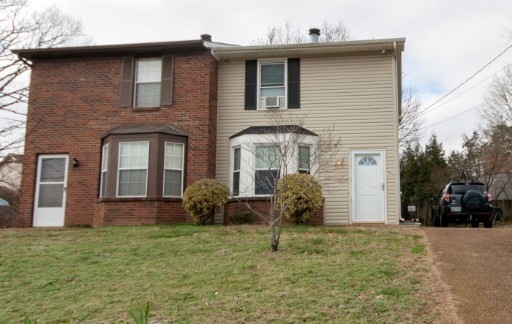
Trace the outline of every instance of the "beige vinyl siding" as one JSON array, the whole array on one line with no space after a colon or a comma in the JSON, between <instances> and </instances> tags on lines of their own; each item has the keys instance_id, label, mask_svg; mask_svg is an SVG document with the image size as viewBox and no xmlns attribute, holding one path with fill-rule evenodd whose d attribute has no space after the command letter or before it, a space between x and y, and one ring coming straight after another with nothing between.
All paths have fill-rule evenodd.
<instances>
[{"instance_id":1,"label":"beige vinyl siding","mask_svg":"<svg viewBox=\"0 0 512 324\"><path fill-rule=\"evenodd\" d=\"M334 125L334 136L341 138L343 146L336 157L345 162L342 167L336 168L332 161L332 170L328 170L327 174L334 174L343 181L335 185L324 186L325 206L325 224L350 224L350 190L349 163L350 151L368 149L385 150L386 162L386 195L387 223L396 223L399 214L398 197L397 125L397 114L395 105L394 64L394 56L387 54L334 57L315 57L301 58L301 108L281 111L283 113L306 117L304 127L318 133L330 126ZM245 61L219 62L218 124L217 143L217 178L229 185L229 137L247 127L268 125L265 111L244 110Z\"/></svg>"}]
</instances>

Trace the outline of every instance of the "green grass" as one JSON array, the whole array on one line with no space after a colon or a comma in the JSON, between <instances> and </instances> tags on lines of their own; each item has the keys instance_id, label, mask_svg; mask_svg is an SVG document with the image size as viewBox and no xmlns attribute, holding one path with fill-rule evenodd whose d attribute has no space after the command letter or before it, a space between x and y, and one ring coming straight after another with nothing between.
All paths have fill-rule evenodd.
<instances>
[{"instance_id":1,"label":"green grass","mask_svg":"<svg viewBox=\"0 0 512 324\"><path fill-rule=\"evenodd\" d=\"M215 323L238 322L352 322L368 323L431 322L438 318L433 300L424 243L417 229L390 227L383 228L287 227L283 231L279 253L269 252L269 236L267 228L256 226L224 227L174 226L108 227L92 229L38 230L0 230L0 322L22 322L25 315L40 322L113 322L129 319L129 311L143 308L148 300L151 305L151 320L159 322L202 322Z\"/></svg>"}]
</instances>

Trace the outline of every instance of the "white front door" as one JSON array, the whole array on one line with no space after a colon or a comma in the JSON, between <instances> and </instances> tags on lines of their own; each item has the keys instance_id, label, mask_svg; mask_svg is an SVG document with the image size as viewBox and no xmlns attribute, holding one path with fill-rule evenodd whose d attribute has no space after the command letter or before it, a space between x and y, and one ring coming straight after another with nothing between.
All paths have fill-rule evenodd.
<instances>
[{"instance_id":1,"label":"white front door","mask_svg":"<svg viewBox=\"0 0 512 324\"><path fill-rule=\"evenodd\" d=\"M353 186L354 192L353 221L358 222L382 222L385 218L384 208L385 186L383 176L384 165L383 158L381 153L358 153L353 155L354 184Z\"/></svg>"},{"instance_id":2,"label":"white front door","mask_svg":"<svg viewBox=\"0 0 512 324\"><path fill-rule=\"evenodd\" d=\"M33 225L35 227L64 227L66 193L68 166L68 155L40 155L38 161L37 176Z\"/></svg>"}]
</instances>

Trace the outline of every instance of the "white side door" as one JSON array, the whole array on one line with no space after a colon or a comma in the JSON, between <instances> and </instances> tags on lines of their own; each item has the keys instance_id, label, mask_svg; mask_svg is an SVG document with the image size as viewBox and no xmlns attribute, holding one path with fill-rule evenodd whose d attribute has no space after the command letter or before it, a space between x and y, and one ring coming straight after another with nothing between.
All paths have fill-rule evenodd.
<instances>
[{"instance_id":1,"label":"white side door","mask_svg":"<svg viewBox=\"0 0 512 324\"><path fill-rule=\"evenodd\" d=\"M383 222L385 218L384 206L385 192L385 186L383 178L383 159L380 153L359 153L354 155L353 161L354 183L354 195L355 199L353 217L353 221L358 222Z\"/></svg>"},{"instance_id":2,"label":"white side door","mask_svg":"<svg viewBox=\"0 0 512 324\"><path fill-rule=\"evenodd\" d=\"M36 184L35 203L33 225L35 227L64 227L67 179L68 169L68 155L42 155L38 157L37 179Z\"/></svg>"}]
</instances>

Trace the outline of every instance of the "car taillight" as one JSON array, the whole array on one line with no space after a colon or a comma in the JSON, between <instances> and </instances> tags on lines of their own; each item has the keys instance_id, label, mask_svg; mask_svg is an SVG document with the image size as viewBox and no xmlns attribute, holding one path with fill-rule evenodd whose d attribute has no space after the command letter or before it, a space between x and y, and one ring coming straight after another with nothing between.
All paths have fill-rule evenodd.
<instances>
[{"instance_id":1,"label":"car taillight","mask_svg":"<svg viewBox=\"0 0 512 324\"><path fill-rule=\"evenodd\" d=\"M488 202L492 201L492 197L490 193L487 193L487 201L490 201Z\"/></svg>"},{"instance_id":2,"label":"car taillight","mask_svg":"<svg viewBox=\"0 0 512 324\"><path fill-rule=\"evenodd\" d=\"M447 202L451 201L450 200L450 195L449 193L445 193L443 197L443 200Z\"/></svg>"}]
</instances>

